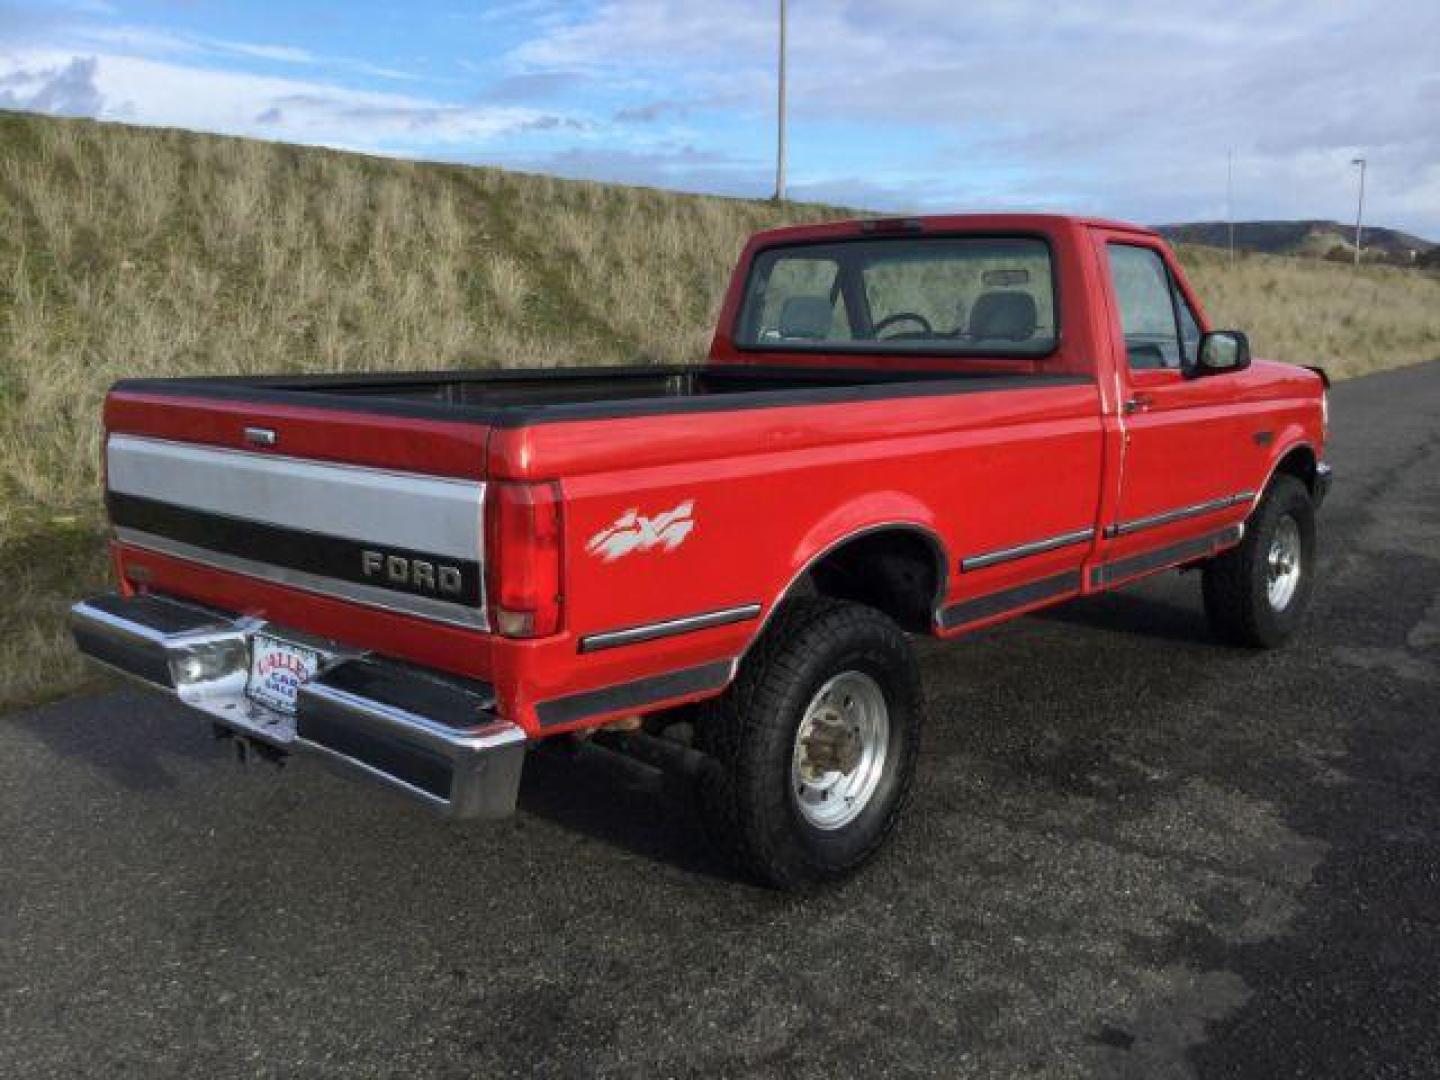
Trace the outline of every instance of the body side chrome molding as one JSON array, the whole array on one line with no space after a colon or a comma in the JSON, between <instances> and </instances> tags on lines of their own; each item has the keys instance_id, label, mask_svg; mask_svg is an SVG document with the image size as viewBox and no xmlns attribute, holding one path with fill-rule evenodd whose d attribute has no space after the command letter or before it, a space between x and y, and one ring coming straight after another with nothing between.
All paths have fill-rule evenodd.
<instances>
[{"instance_id":1,"label":"body side chrome molding","mask_svg":"<svg viewBox=\"0 0 1440 1080\"><path fill-rule=\"evenodd\" d=\"M1039 540L962 558L960 565L961 572L968 572L1090 541L1096 536L1094 527L1087 527Z\"/></svg>"},{"instance_id":2,"label":"body side chrome molding","mask_svg":"<svg viewBox=\"0 0 1440 1080\"><path fill-rule=\"evenodd\" d=\"M1255 491L1244 491L1238 493L1138 518L1106 525L1103 536L1110 538L1127 535L1143 530L1215 512L1254 500L1256 496Z\"/></svg>"},{"instance_id":3,"label":"body side chrome molding","mask_svg":"<svg viewBox=\"0 0 1440 1080\"><path fill-rule=\"evenodd\" d=\"M341 580L198 547L164 537L124 527L116 527L115 536L122 544L229 572L260 579L273 583L398 614L408 615L473 630L487 630L488 626L485 609Z\"/></svg>"},{"instance_id":4,"label":"body side chrome molding","mask_svg":"<svg viewBox=\"0 0 1440 1080\"><path fill-rule=\"evenodd\" d=\"M644 642L749 620L757 617L763 608L759 602L619 629L581 636L578 648L580 653L589 653Z\"/></svg>"}]
</instances>

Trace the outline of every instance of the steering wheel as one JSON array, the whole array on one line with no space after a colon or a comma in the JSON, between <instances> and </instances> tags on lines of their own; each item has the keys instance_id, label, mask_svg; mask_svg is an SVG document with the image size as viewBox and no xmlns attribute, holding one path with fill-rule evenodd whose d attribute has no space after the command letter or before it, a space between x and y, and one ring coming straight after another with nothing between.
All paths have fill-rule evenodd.
<instances>
[{"instance_id":1,"label":"steering wheel","mask_svg":"<svg viewBox=\"0 0 1440 1080\"><path fill-rule=\"evenodd\" d=\"M887 316L874 325L873 331L877 338L884 330L897 323L907 321L916 323L923 328L922 336L933 336L933 328L927 319L918 313L902 311ZM904 336L912 336L914 332L907 331Z\"/></svg>"}]
</instances>

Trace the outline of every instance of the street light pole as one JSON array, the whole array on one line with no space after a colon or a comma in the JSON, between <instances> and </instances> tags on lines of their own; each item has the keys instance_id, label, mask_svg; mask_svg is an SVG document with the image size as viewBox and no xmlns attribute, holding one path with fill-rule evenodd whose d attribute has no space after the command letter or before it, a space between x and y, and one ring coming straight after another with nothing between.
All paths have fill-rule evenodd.
<instances>
[{"instance_id":1,"label":"street light pole","mask_svg":"<svg viewBox=\"0 0 1440 1080\"><path fill-rule=\"evenodd\" d=\"M786 67L787 7L786 0L779 0L778 88L777 109L777 148L776 181L774 200L778 202L784 201L786 194L786 167L787 145L786 116Z\"/></svg>"},{"instance_id":2,"label":"street light pole","mask_svg":"<svg viewBox=\"0 0 1440 1080\"><path fill-rule=\"evenodd\" d=\"M1361 264L1362 242L1362 229L1365 181L1367 162L1365 158L1357 158L1352 160L1351 165L1359 167L1359 185L1356 222L1354 264L1357 268Z\"/></svg>"},{"instance_id":3,"label":"street light pole","mask_svg":"<svg viewBox=\"0 0 1440 1080\"><path fill-rule=\"evenodd\" d=\"M1227 153L1227 174L1226 207L1228 249L1229 261L1233 263L1234 259L1234 239L1235 235L1234 224L1233 195L1233 161L1234 155L1232 147Z\"/></svg>"}]
</instances>

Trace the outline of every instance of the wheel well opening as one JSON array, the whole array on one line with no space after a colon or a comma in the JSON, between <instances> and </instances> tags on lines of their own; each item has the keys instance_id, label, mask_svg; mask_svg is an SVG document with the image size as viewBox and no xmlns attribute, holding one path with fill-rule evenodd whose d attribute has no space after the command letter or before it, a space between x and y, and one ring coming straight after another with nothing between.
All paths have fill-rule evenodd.
<instances>
[{"instance_id":1,"label":"wheel well opening","mask_svg":"<svg viewBox=\"0 0 1440 1080\"><path fill-rule=\"evenodd\" d=\"M1317 474L1317 460L1313 451L1307 446L1298 446L1289 451L1276 466L1275 475L1284 474L1294 476L1306 485L1307 490L1314 494Z\"/></svg>"},{"instance_id":2,"label":"wheel well opening","mask_svg":"<svg viewBox=\"0 0 1440 1080\"><path fill-rule=\"evenodd\" d=\"M846 542L817 560L791 593L819 595L862 603L886 613L908 632L927 633L933 630L934 611L944 583L945 561L937 542L914 530L895 529L871 533Z\"/></svg>"}]
</instances>

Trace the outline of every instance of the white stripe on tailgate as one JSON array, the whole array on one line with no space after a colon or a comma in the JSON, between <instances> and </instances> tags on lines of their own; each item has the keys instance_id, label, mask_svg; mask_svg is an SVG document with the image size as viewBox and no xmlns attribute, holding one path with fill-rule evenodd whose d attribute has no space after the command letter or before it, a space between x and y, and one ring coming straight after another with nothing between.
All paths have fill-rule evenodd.
<instances>
[{"instance_id":1,"label":"white stripe on tailgate","mask_svg":"<svg viewBox=\"0 0 1440 1080\"><path fill-rule=\"evenodd\" d=\"M465 559L481 560L483 483L195 445L120 434L108 438L108 485L110 490L246 520Z\"/></svg>"}]
</instances>

